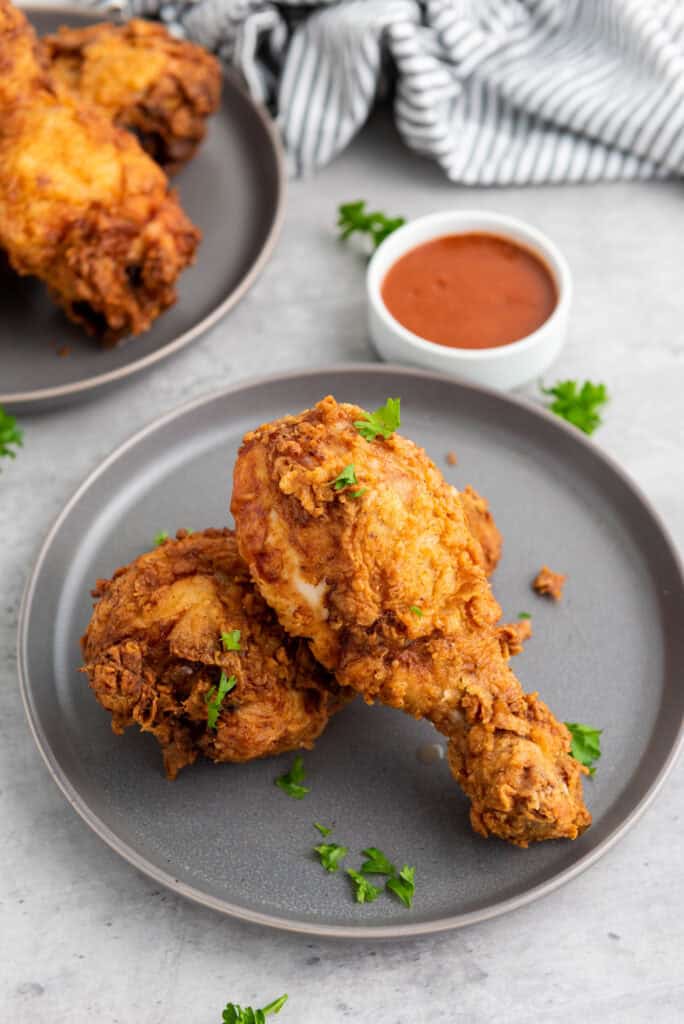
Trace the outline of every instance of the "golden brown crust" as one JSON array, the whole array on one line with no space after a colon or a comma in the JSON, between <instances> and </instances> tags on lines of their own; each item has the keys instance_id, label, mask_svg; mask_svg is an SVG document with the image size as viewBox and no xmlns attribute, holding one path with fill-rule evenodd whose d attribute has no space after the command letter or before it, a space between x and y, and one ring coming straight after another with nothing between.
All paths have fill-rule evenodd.
<instances>
[{"instance_id":1,"label":"golden brown crust","mask_svg":"<svg viewBox=\"0 0 684 1024\"><path fill-rule=\"evenodd\" d=\"M107 343L146 330L157 316L176 300L176 278L193 261L200 234L184 214L161 169L143 152L133 135L115 127L101 111L59 91L38 64L35 35L22 14L5 0L0 0L0 242L16 272L40 277L69 317Z\"/></svg>"},{"instance_id":2,"label":"golden brown crust","mask_svg":"<svg viewBox=\"0 0 684 1024\"><path fill-rule=\"evenodd\" d=\"M133 723L155 735L162 748L167 775L173 779L181 768L203 755L217 762L241 762L300 748L310 748L333 714L348 698L311 656L305 643L288 638L252 585L231 530L208 530L197 533L179 532L177 540L170 540L118 570L110 580L99 580L93 594L98 599L82 643L85 669L96 698L112 715L112 727L117 734ZM215 730L208 728L206 697L212 686L217 686L221 670L238 681L223 702ZM240 629L240 652L224 651L220 633Z\"/></svg>"},{"instance_id":3,"label":"golden brown crust","mask_svg":"<svg viewBox=\"0 0 684 1024\"><path fill-rule=\"evenodd\" d=\"M344 686L417 717L428 717L450 740L450 761L455 776L471 799L473 827L523 846L534 840L578 836L591 822L581 791L582 768L570 755L570 734L533 695L525 695L508 664L508 643L496 624L501 612L490 591L482 565L482 547L471 534L461 498L420 448L395 433L388 441L365 442L353 425L364 411L328 398L309 411L268 424L246 436L235 467L232 507L241 551L261 592L291 636L309 637L313 653ZM330 486L343 468L353 463L362 497Z\"/></svg>"},{"instance_id":4,"label":"golden brown crust","mask_svg":"<svg viewBox=\"0 0 684 1024\"><path fill-rule=\"evenodd\" d=\"M172 37L163 25L133 18L124 25L102 23L83 28L61 27L57 33L44 37L41 42L45 62L58 85L104 111L118 126L135 132L145 150L169 173L175 173L193 157L205 136L207 119L219 106L222 74L219 62L201 46Z\"/></svg>"}]
</instances>

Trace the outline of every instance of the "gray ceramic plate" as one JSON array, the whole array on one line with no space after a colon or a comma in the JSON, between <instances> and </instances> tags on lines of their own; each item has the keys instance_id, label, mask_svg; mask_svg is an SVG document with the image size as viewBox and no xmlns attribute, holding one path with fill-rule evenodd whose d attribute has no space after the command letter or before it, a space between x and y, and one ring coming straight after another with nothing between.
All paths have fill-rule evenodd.
<instances>
[{"instance_id":1,"label":"gray ceramic plate","mask_svg":"<svg viewBox=\"0 0 684 1024\"><path fill-rule=\"evenodd\" d=\"M230 77L224 77L222 109L211 120L203 147L193 161L174 179L185 210L204 233L196 263L180 277L177 303L157 320L151 330L112 349L104 349L68 321L49 298L43 285L35 279L17 277L0 258L0 350L2 357L0 404L18 412L49 408L93 394L151 366L198 338L240 300L263 268L275 244L283 209L284 179L280 146L270 121ZM53 31L61 24L87 25L103 18L66 8L43 10L36 8L27 12L40 35ZM68 355L58 354L66 346Z\"/></svg>"},{"instance_id":2,"label":"gray ceramic plate","mask_svg":"<svg viewBox=\"0 0 684 1024\"><path fill-rule=\"evenodd\" d=\"M381 366L350 366L263 380L196 401L145 429L101 464L70 501L43 545L20 615L19 662L24 699L34 737L54 777L72 805L104 840L146 874L197 901L237 917L294 930L341 936L405 936L451 928L502 913L547 893L589 865L625 831L654 795L672 763L681 734L684 703L684 581L676 555L656 515L620 470L576 430L525 403L424 373ZM417 757L419 747L437 738L430 726L385 709L354 703L335 718L305 761L311 792L302 802L291 800L272 784L291 762L291 755L242 766L201 764L185 770L174 784L165 781L155 741L132 730L117 739L79 672L79 639L89 618L91 585L150 546L157 531L227 523L233 461L243 433L256 424L309 406L329 392L372 409L391 395L403 397L403 431L425 447L456 485L472 482L489 498L505 539L504 557L495 577L495 590L507 616L532 611L535 634L514 664L527 690L539 690L560 718L603 726L603 756L595 777L585 787L595 824L579 841L549 843L524 851L471 833L467 805L443 762L425 766ZM351 849L350 866L358 866L360 849L375 844L397 861L416 865L416 898L410 912L386 897L364 907L353 902L346 876L326 874L312 855L315 820L335 825L334 839ZM556 606L530 592L530 578L544 562L569 574L564 601ZM457 450L458 466L447 467L445 454Z\"/></svg>"}]
</instances>

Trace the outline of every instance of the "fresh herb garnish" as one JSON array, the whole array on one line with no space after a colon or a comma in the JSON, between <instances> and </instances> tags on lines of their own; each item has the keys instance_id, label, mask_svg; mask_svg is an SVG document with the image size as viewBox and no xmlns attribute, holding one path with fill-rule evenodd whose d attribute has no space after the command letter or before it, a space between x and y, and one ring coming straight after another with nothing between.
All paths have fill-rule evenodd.
<instances>
[{"instance_id":1,"label":"fresh herb garnish","mask_svg":"<svg viewBox=\"0 0 684 1024\"><path fill-rule=\"evenodd\" d=\"M349 497L353 499L358 499L362 497L366 493L368 489L367 487L363 487L358 490L354 492L349 492Z\"/></svg>"},{"instance_id":2,"label":"fresh herb garnish","mask_svg":"<svg viewBox=\"0 0 684 1024\"><path fill-rule=\"evenodd\" d=\"M365 874L371 874L396 875L396 868L389 860L383 852L374 847L363 849L362 855L367 858L361 866L361 872Z\"/></svg>"},{"instance_id":3,"label":"fresh herb garnish","mask_svg":"<svg viewBox=\"0 0 684 1024\"><path fill-rule=\"evenodd\" d=\"M241 630L237 629L234 629L228 632L222 632L221 637L223 645L225 651L241 651Z\"/></svg>"},{"instance_id":4,"label":"fresh herb garnish","mask_svg":"<svg viewBox=\"0 0 684 1024\"><path fill-rule=\"evenodd\" d=\"M275 784L288 795L295 799L302 799L311 790L301 784L304 778L304 773L303 758L298 755L294 760L293 764L290 770L275 780Z\"/></svg>"},{"instance_id":5,"label":"fresh herb garnish","mask_svg":"<svg viewBox=\"0 0 684 1024\"><path fill-rule=\"evenodd\" d=\"M421 608L415 605L411 605L409 610L415 615L422 618L424 614Z\"/></svg>"},{"instance_id":6,"label":"fresh herb garnish","mask_svg":"<svg viewBox=\"0 0 684 1024\"><path fill-rule=\"evenodd\" d=\"M336 872L339 868L341 862L348 853L348 848L334 843L328 844L321 844L313 848L319 856L321 865L329 872Z\"/></svg>"},{"instance_id":7,"label":"fresh herb garnish","mask_svg":"<svg viewBox=\"0 0 684 1024\"><path fill-rule=\"evenodd\" d=\"M161 531L155 535L154 539L154 543L156 547L160 546L162 544L169 538L169 534L165 531Z\"/></svg>"},{"instance_id":8,"label":"fresh herb garnish","mask_svg":"<svg viewBox=\"0 0 684 1024\"><path fill-rule=\"evenodd\" d=\"M571 756L588 768L591 775L595 774L594 762L601 757L600 738L603 730L593 728L585 724L566 722L565 724L571 734Z\"/></svg>"},{"instance_id":9,"label":"fresh herb garnish","mask_svg":"<svg viewBox=\"0 0 684 1024\"><path fill-rule=\"evenodd\" d=\"M0 405L0 457L16 458L16 451L11 450L14 447L19 447L23 445L23 431L17 427L16 418L5 412Z\"/></svg>"},{"instance_id":10,"label":"fresh herb garnish","mask_svg":"<svg viewBox=\"0 0 684 1024\"><path fill-rule=\"evenodd\" d=\"M344 241L355 233L359 233L370 238L374 250L390 234L405 223L405 218L401 217L390 218L380 211L366 211L366 200L360 200L339 205L337 226L340 230L340 238Z\"/></svg>"},{"instance_id":11,"label":"fresh herb garnish","mask_svg":"<svg viewBox=\"0 0 684 1024\"><path fill-rule=\"evenodd\" d=\"M357 485L359 481L356 476L355 468L353 464L348 464L332 482L334 489L338 491L343 489L348 486Z\"/></svg>"},{"instance_id":12,"label":"fresh herb garnish","mask_svg":"<svg viewBox=\"0 0 684 1024\"><path fill-rule=\"evenodd\" d=\"M415 872L415 868L404 865L401 871L386 882L386 889L396 895L406 907L410 908L412 904L415 888L414 876Z\"/></svg>"},{"instance_id":13,"label":"fresh herb garnish","mask_svg":"<svg viewBox=\"0 0 684 1024\"><path fill-rule=\"evenodd\" d=\"M227 677L224 671L222 671L219 682L218 689L213 685L205 695L205 702L207 706L207 725L209 729L216 729L219 714L225 697L231 690L235 688L237 681L235 676Z\"/></svg>"},{"instance_id":14,"label":"fresh herb garnish","mask_svg":"<svg viewBox=\"0 0 684 1024\"><path fill-rule=\"evenodd\" d=\"M554 396L554 400L549 407L552 412L574 425L587 434L591 434L603 422L597 410L610 399L605 384L594 384L587 379L580 388L578 382L574 380L558 381L552 388L541 387L541 391L545 394Z\"/></svg>"},{"instance_id":15,"label":"fresh herb garnish","mask_svg":"<svg viewBox=\"0 0 684 1024\"><path fill-rule=\"evenodd\" d=\"M231 1003L227 1004L223 1011L222 1018L223 1024L264 1024L266 1016L279 1013L288 998L286 993L263 1008L255 1010L249 1006L244 1008L237 1004Z\"/></svg>"},{"instance_id":16,"label":"fresh herb garnish","mask_svg":"<svg viewBox=\"0 0 684 1024\"><path fill-rule=\"evenodd\" d=\"M411 906L415 889L414 875L415 869L405 864L399 873L396 868L389 860L384 853L377 848L371 847L361 852L368 859L361 865L361 873L366 874L379 874L389 876L386 885L386 889L398 897L407 907Z\"/></svg>"},{"instance_id":17,"label":"fresh herb garnish","mask_svg":"<svg viewBox=\"0 0 684 1024\"><path fill-rule=\"evenodd\" d=\"M373 885L361 874L353 869L347 869L347 873L353 883L356 902L363 904L373 902L380 894L381 890L377 887Z\"/></svg>"},{"instance_id":18,"label":"fresh herb garnish","mask_svg":"<svg viewBox=\"0 0 684 1024\"><path fill-rule=\"evenodd\" d=\"M324 838L332 833L332 828L327 827L317 822L314 822L313 825Z\"/></svg>"},{"instance_id":19,"label":"fresh herb garnish","mask_svg":"<svg viewBox=\"0 0 684 1024\"><path fill-rule=\"evenodd\" d=\"M388 398L386 403L372 413L366 413L364 419L354 422L354 426L364 439L370 442L379 436L387 440L399 427L401 422L400 415L400 399Z\"/></svg>"},{"instance_id":20,"label":"fresh herb garnish","mask_svg":"<svg viewBox=\"0 0 684 1024\"><path fill-rule=\"evenodd\" d=\"M518 614L518 619L531 619L532 617L531 613L524 611L519 613Z\"/></svg>"}]
</instances>

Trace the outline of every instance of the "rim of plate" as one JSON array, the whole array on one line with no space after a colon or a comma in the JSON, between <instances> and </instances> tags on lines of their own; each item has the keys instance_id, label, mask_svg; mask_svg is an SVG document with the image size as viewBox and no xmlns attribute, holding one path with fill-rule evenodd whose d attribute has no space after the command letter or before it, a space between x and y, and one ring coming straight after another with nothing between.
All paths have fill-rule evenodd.
<instances>
[{"instance_id":1,"label":"rim of plate","mask_svg":"<svg viewBox=\"0 0 684 1024\"><path fill-rule=\"evenodd\" d=\"M287 181L284 149L274 122L263 105L254 100L239 84L238 79L223 67L223 80L228 79L242 94L247 104L252 107L271 144L275 160L276 178L275 210L271 224L253 264L236 286L214 309L195 325L154 352L116 369L85 379L57 386L0 395L0 403L16 405L51 400L87 392L105 385L118 382L135 373L141 372L185 347L216 324L239 302L261 273L272 254L279 236L284 218ZM21 4L21 9L26 12L73 16L92 19L98 12L93 8L65 4L53 5L28 3ZM116 21L117 12L109 12L110 19ZM103 18L108 11L102 10Z\"/></svg>"},{"instance_id":2,"label":"rim of plate","mask_svg":"<svg viewBox=\"0 0 684 1024\"><path fill-rule=\"evenodd\" d=\"M27 666L28 625L37 583L43 564L62 525L80 499L107 469L152 434L197 408L240 391L278 382L333 373L340 376L362 373L380 377L387 373L409 377L416 377L462 388L509 403L564 432L606 465L644 508L659 531L684 588L684 564L660 515L639 487L615 460L576 428L524 398L465 381L450 380L437 373L389 363L380 364L351 362L247 378L236 384L206 393L153 420L110 453L86 478L69 499L49 530L40 548L23 593L18 618L17 652L20 693L32 736L52 777L71 806L103 841L143 874L169 889L199 904L241 921L291 932L340 939L403 939L453 930L494 918L527 905L549 894L590 867L630 829L652 803L669 774L684 743L684 712L679 725L678 734L658 772L635 807L606 837L571 866L525 892L482 909L420 923L374 926L348 926L319 924L250 910L209 895L156 866L121 839L96 815L67 778L42 732L30 690Z\"/></svg>"}]
</instances>

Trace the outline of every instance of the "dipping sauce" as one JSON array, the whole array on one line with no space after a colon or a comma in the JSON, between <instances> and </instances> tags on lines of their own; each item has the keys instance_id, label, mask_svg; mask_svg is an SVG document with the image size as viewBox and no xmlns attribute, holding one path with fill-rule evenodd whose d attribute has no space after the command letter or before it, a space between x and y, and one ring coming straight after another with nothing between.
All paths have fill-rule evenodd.
<instances>
[{"instance_id":1,"label":"dipping sauce","mask_svg":"<svg viewBox=\"0 0 684 1024\"><path fill-rule=\"evenodd\" d=\"M468 233L443 236L417 246L399 258L386 274L381 289L382 299L390 314L407 329L426 340L449 347L475 349L500 347L521 339L535 331L549 318L557 303L557 292L553 276L541 259L529 250L505 238L485 233Z\"/></svg>"}]
</instances>

